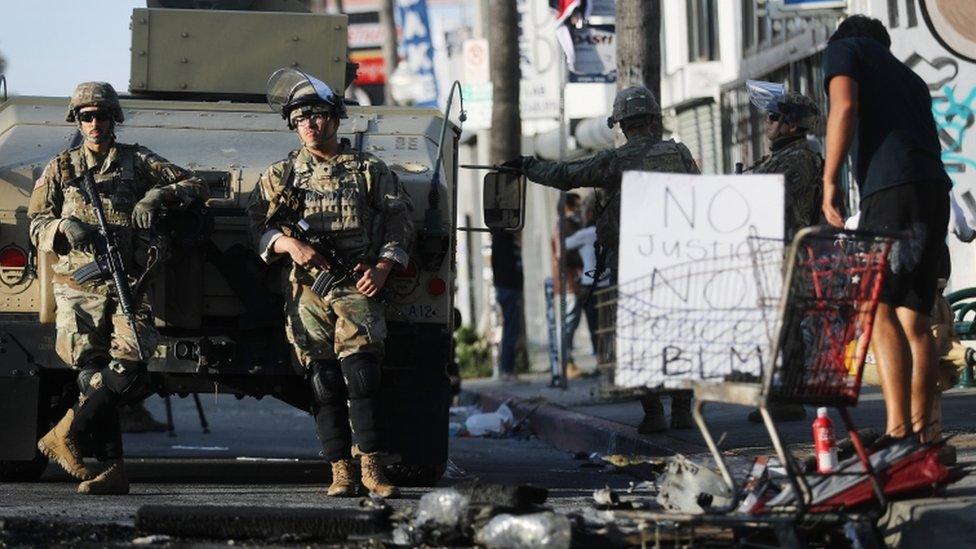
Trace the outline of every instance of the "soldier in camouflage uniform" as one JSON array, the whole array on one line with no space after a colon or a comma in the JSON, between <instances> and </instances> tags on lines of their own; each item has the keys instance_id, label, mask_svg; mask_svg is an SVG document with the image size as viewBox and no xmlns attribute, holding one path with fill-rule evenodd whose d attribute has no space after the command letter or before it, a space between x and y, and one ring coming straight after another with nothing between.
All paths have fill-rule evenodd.
<instances>
[{"instance_id":1,"label":"soldier in camouflage uniform","mask_svg":"<svg viewBox=\"0 0 976 549\"><path fill-rule=\"evenodd\" d=\"M751 168L751 172L759 174L783 174L785 184L784 195L786 236L789 240L802 228L818 224L821 215L823 159L820 154L810 149L807 143L807 134L815 129L820 116L820 111L814 100L795 92L790 92L767 105L765 134L770 146L770 154L764 157Z\"/></svg>"},{"instance_id":2,"label":"soldier in camouflage uniform","mask_svg":"<svg viewBox=\"0 0 976 549\"><path fill-rule=\"evenodd\" d=\"M78 184L84 173L91 171L103 203L107 221L117 237L128 273L135 275L139 270L136 259L137 230L152 227L163 204L186 204L206 197L204 184L186 170L172 164L143 146L116 143L113 127L125 119L116 93L108 83L89 82L78 85L70 100L66 121L77 122L84 144L56 155L36 182L29 202L30 238L39 251L56 253L53 288L56 304L56 352L63 361L79 371L80 398L53 429L38 442L38 448L81 482L77 491L92 494L128 494L129 486L124 470L118 408L125 403L141 400L147 395L148 377L145 363L137 351L136 340L149 355L158 342L147 295L136 296L138 309L135 332L120 309L112 282L104 277L78 283L70 275L95 259L95 250L103 248L94 211ZM108 467L95 476L82 462L82 451L88 447Z\"/></svg>"},{"instance_id":3,"label":"soldier in camouflage uniform","mask_svg":"<svg viewBox=\"0 0 976 549\"><path fill-rule=\"evenodd\" d=\"M388 459L378 413L381 365L386 329L383 304L375 298L394 267L406 267L413 231L411 218L412 202L396 176L375 156L352 148L348 140L336 138L340 120L347 117L342 99L323 82L293 69L281 69L269 81L269 101L296 132L303 146L272 166L261 177L252 195L248 211L258 253L266 262L290 258L292 265L287 296L287 335L307 373L316 400L315 419L325 457L331 462L333 479L327 493L331 496L348 496L357 494L360 474L362 484L373 493L387 498L396 494L396 488L384 477L383 466ZM309 232L331 235L339 255L356 265L357 278L333 288L322 298L310 289L316 274L329 267L319 252L292 232L299 219L309 224ZM353 431L358 441L352 446Z\"/></svg>"},{"instance_id":4,"label":"soldier in camouflage uniform","mask_svg":"<svg viewBox=\"0 0 976 549\"><path fill-rule=\"evenodd\" d=\"M597 271L602 272L604 266L611 269L611 282L615 280L617 249L619 241L621 182L623 172L633 170L696 174L700 172L687 146L672 140L662 140L662 119L661 110L653 93L644 86L628 87L617 93L608 125L612 128L618 122L628 142L615 149L603 151L582 159L566 162L545 161L534 157L524 156L506 162L505 166L519 170L533 182L566 191L577 187L593 187L604 190L604 199L598 210L596 225L600 249ZM658 393L651 393L640 399L646 415L638 430L643 433L659 432L667 429L663 408ZM673 390L671 428L691 428L693 422L690 411L691 398L689 392Z\"/></svg>"},{"instance_id":5,"label":"soldier in camouflage uniform","mask_svg":"<svg viewBox=\"0 0 976 549\"><path fill-rule=\"evenodd\" d=\"M747 171L759 174L784 174L785 237L789 240L802 228L817 224L821 216L823 158L816 152L810 149L807 143L807 133L815 129L819 120L820 110L812 99L795 92L787 92L762 102L766 110L765 133L771 152ZM806 417L804 406L798 404L773 403L768 409L776 421L799 421ZM753 410L748 416L748 420L755 423L763 422L759 410Z\"/></svg>"}]
</instances>

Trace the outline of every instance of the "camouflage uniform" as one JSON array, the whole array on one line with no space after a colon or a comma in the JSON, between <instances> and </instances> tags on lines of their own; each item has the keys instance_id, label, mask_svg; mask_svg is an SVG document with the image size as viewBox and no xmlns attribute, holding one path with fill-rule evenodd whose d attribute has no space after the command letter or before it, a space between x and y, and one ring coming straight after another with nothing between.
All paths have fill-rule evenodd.
<instances>
[{"instance_id":1,"label":"camouflage uniform","mask_svg":"<svg viewBox=\"0 0 976 549\"><path fill-rule=\"evenodd\" d=\"M77 179L87 168L95 167L94 179L99 188L107 220L117 237L130 273L137 272L135 232L131 220L132 207L152 188L161 188L170 191L184 204L207 196L203 184L190 173L139 145L114 144L104 158L97 158L87 147L81 146L62 152L49 163L35 184L29 203L30 238L38 250L58 254L58 260L54 265L54 292L57 309L56 324L57 328L56 351L63 361L77 368L101 359L112 359L117 362L138 362L134 334L120 310L107 280L93 280L81 285L71 279L71 273L94 260L93 253L71 249L59 231L64 220L72 218L90 225L97 224L93 207L86 202ZM143 297L139 305L138 326L141 348L152 351L155 347L158 335L153 327L148 298Z\"/></svg>"},{"instance_id":2,"label":"camouflage uniform","mask_svg":"<svg viewBox=\"0 0 976 549\"><path fill-rule=\"evenodd\" d=\"M607 190L596 221L598 239L614 256L619 239L621 182L623 172L632 170L696 174L700 172L690 152L685 145L671 140L663 141L648 135L637 135L618 148L600 152L582 159L568 162L545 161L530 157L525 160L524 169L526 175L531 181L547 186L563 190L581 187L593 187ZM606 266L614 267L616 262L613 257L607 257Z\"/></svg>"},{"instance_id":3,"label":"camouflage uniform","mask_svg":"<svg viewBox=\"0 0 976 549\"><path fill-rule=\"evenodd\" d=\"M816 224L820 217L822 201L822 180L823 158L807 146L806 136L802 134L784 137L776 140L771 146L771 153L760 160L750 171L757 174L783 174L785 185L784 193L785 213L785 225L788 237L792 237L799 229Z\"/></svg>"},{"instance_id":4,"label":"camouflage uniform","mask_svg":"<svg viewBox=\"0 0 976 549\"><path fill-rule=\"evenodd\" d=\"M292 165L292 183L302 200L301 212L290 212L291 220L306 219L312 232L326 232L332 235L341 256L371 265L384 257L406 268L413 228L410 212L413 204L399 181L382 161L370 154L357 154L344 139L339 154L327 160L319 160L304 148L294 152L293 157L273 164L261 177L251 196L248 213L260 256L269 263L283 256L272 252L273 243L281 233L279 227L266 225L270 203L276 202L285 187L282 175L288 164ZM322 298L310 291L314 276L305 268L293 264L289 277L290 287L287 303L287 333L302 365L307 368L314 360L340 360L359 352L382 356L386 329L382 304L361 294L353 283L338 287Z\"/></svg>"}]
</instances>

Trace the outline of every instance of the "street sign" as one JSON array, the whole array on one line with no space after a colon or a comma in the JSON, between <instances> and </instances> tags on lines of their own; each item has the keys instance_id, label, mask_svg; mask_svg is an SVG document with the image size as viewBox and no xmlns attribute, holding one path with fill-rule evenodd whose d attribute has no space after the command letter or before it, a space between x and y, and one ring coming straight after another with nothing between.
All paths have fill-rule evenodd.
<instances>
[{"instance_id":1,"label":"street sign","mask_svg":"<svg viewBox=\"0 0 976 549\"><path fill-rule=\"evenodd\" d=\"M464 41L462 48L463 60L463 68L462 83L467 84L483 84L490 81L489 60L489 47L487 39L469 39Z\"/></svg>"},{"instance_id":2,"label":"street sign","mask_svg":"<svg viewBox=\"0 0 976 549\"><path fill-rule=\"evenodd\" d=\"M467 117L464 123L465 130L477 130L488 129L491 127L492 101L492 86L491 81L477 84L462 84L461 89L465 110Z\"/></svg>"},{"instance_id":3,"label":"street sign","mask_svg":"<svg viewBox=\"0 0 976 549\"><path fill-rule=\"evenodd\" d=\"M552 12L546 2L518 0L517 4L519 16L519 53L521 74L520 91L520 110L522 120L547 119L559 119L560 66L559 49L552 29L555 21Z\"/></svg>"}]
</instances>

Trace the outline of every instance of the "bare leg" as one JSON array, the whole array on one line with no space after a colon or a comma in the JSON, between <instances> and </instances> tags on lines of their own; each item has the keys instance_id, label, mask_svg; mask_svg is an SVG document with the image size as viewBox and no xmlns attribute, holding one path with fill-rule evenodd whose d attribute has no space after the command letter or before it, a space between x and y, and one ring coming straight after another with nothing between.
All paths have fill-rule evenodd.
<instances>
[{"instance_id":1,"label":"bare leg","mask_svg":"<svg viewBox=\"0 0 976 549\"><path fill-rule=\"evenodd\" d=\"M923 436L932 418L931 413L935 395L938 372L938 359L934 339L931 332L929 315L920 313L904 307L899 307L896 312L899 321L905 332L911 352L912 361L911 394L911 415L913 430Z\"/></svg>"},{"instance_id":2,"label":"bare leg","mask_svg":"<svg viewBox=\"0 0 976 549\"><path fill-rule=\"evenodd\" d=\"M910 419L911 357L908 341L904 330L893 308L886 303L878 303L872 336L872 346L876 357L887 416L886 433L892 436L901 437L910 434L911 423Z\"/></svg>"}]
</instances>

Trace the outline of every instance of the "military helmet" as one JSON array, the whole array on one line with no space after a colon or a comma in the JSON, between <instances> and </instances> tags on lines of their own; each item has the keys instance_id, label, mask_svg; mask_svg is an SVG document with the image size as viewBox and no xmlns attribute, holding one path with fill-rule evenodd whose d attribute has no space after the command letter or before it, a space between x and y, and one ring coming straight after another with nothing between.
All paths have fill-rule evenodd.
<instances>
[{"instance_id":1,"label":"military helmet","mask_svg":"<svg viewBox=\"0 0 976 549\"><path fill-rule=\"evenodd\" d=\"M76 87L70 99L66 118L67 122L76 122L76 112L83 107L96 106L108 109L112 112L114 121L120 123L124 121L124 115L120 104L118 95L114 88L108 83L102 82L83 82Z\"/></svg>"},{"instance_id":2,"label":"military helmet","mask_svg":"<svg viewBox=\"0 0 976 549\"><path fill-rule=\"evenodd\" d=\"M282 68L273 73L267 83L267 99L270 107L281 115L284 120L288 121L291 128L290 114L296 109L308 109L314 112L327 112L336 114L341 118L347 118L346 109L342 97L324 82L297 69L291 68Z\"/></svg>"},{"instance_id":3,"label":"military helmet","mask_svg":"<svg viewBox=\"0 0 976 549\"><path fill-rule=\"evenodd\" d=\"M813 129L817 126L820 116L820 108L814 100L806 96L796 92L788 92L776 101L774 105L770 110L781 114L786 122L803 129Z\"/></svg>"},{"instance_id":4,"label":"military helmet","mask_svg":"<svg viewBox=\"0 0 976 549\"><path fill-rule=\"evenodd\" d=\"M661 109L653 93L647 88L643 86L632 86L618 92L614 101L612 115L607 119L608 127L613 128L614 124L628 118L643 116L661 116Z\"/></svg>"}]
</instances>

